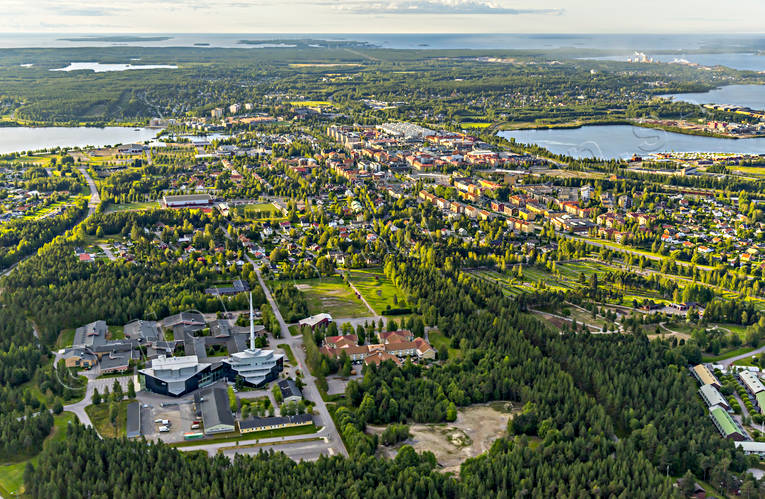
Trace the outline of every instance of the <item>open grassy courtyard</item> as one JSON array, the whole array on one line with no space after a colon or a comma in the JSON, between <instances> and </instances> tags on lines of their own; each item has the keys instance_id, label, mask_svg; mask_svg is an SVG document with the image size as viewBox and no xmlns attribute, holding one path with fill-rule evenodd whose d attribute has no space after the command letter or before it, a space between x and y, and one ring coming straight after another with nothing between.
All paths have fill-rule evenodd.
<instances>
[{"instance_id":1,"label":"open grassy courtyard","mask_svg":"<svg viewBox=\"0 0 765 499\"><path fill-rule=\"evenodd\" d=\"M399 290L380 268L372 268L370 269L356 269L349 272L351 281L369 304L378 314L382 314L385 309L405 308L407 304Z\"/></svg>"},{"instance_id":2,"label":"open grassy courtyard","mask_svg":"<svg viewBox=\"0 0 765 499\"><path fill-rule=\"evenodd\" d=\"M369 311L348 285L338 276L314 279L295 281L295 286L305 295L310 314L327 313L331 314L333 318L364 317L370 315Z\"/></svg>"}]
</instances>

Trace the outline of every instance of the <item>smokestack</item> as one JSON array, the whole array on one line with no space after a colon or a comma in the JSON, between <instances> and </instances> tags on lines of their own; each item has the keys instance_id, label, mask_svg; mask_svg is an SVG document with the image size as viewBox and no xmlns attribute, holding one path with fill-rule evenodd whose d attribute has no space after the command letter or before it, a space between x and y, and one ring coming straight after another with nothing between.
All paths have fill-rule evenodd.
<instances>
[{"instance_id":1,"label":"smokestack","mask_svg":"<svg viewBox=\"0 0 765 499\"><path fill-rule=\"evenodd\" d=\"M254 318L254 314L252 302L252 292L249 293L250 323L250 349L255 351L255 333Z\"/></svg>"}]
</instances>

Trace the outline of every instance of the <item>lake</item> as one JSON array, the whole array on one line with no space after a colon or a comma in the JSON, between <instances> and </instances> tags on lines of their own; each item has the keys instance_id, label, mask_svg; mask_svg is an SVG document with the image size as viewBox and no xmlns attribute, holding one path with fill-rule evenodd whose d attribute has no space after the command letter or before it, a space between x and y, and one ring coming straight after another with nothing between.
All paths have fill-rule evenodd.
<instances>
[{"instance_id":1,"label":"lake","mask_svg":"<svg viewBox=\"0 0 765 499\"><path fill-rule=\"evenodd\" d=\"M649 52L645 54L656 62L669 63L688 62L710 67L715 66L724 66L740 70L761 71L765 71L765 56L754 53L703 53L681 54L653 54ZM635 58L634 54L619 55L598 57L587 57L581 59L606 60L627 62L631 58Z\"/></svg>"},{"instance_id":2,"label":"lake","mask_svg":"<svg viewBox=\"0 0 765 499\"><path fill-rule=\"evenodd\" d=\"M58 147L82 147L90 145L98 147L107 145L124 144L148 141L153 139L160 130L155 129L141 128L137 129L125 127L106 127L102 128L88 127L40 127L36 128L24 127L0 127L0 154L24 151L47 149Z\"/></svg>"},{"instance_id":3,"label":"lake","mask_svg":"<svg viewBox=\"0 0 765 499\"><path fill-rule=\"evenodd\" d=\"M97 62L71 62L68 66L61 68L50 69L50 71L60 71L67 72L81 70L89 70L97 73L104 72L108 72L134 70L163 69L177 69L177 66L173 65L143 65L121 64L105 64Z\"/></svg>"},{"instance_id":4,"label":"lake","mask_svg":"<svg viewBox=\"0 0 765 499\"><path fill-rule=\"evenodd\" d=\"M667 94L662 96L670 99L688 102L696 104L725 104L748 107L757 110L765 110L765 85L727 85L707 92L695 93Z\"/></svg>"},{"instance_id":5,"label":"lake","mask_svg":"<svg viewBox=\"0 0 765 499\"><path fill-rule=\"evenodd\" d=\"M542 129L503 131L498 134L508 139L513 138L519 143L535 144L545 148L556 154L563 154L578 158L591 157L605 159L627 159L636 154L641 156L661 152L703 152L757 154L765 154L765 138L745 139L726 139L682 134L628 125L610 125L606 126L586 126L574 129Z\"/></svg>"}]
</instances>

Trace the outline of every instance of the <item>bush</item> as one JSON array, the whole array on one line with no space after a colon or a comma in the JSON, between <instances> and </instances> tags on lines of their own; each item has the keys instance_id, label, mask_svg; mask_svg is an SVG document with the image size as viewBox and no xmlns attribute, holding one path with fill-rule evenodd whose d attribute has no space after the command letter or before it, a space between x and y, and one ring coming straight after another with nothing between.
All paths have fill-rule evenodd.
<instances>
[{"instance_id":1,"label":"bush","mask_svg":"<svg viewBox=\"0 0 765 499\"><path fill-rule=\"evenodd\" d=\"M383 432L380 440L383 445L388 446L393 445L399 442L407 440L410 437L409 426L402 424L391 424Z\"/></svg>"}]
</instances>

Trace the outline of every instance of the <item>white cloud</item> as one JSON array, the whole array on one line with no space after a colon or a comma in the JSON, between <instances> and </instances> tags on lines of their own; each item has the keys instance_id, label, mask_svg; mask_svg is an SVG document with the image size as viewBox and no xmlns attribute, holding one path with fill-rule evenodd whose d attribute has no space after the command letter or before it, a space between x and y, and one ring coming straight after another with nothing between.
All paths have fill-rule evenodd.
<instances>
[{"instance_id":1,"label":"white cloud","mask_svg":"<svg viewBox=\"0 0 765 499\"><path fill-rule=\"evenodd\" d=\"M0 32L151 33L423 33L721 33L763 32L764 0L737 0L723 5L717 0L643 0L637 3L632 0L225 0L31 0L1 0Z\"/></svg>"},{"instance_id":2,"label":"white cloud","mask_svg":"<svg viewBox=\"0 0 765 499\"><path fill-rule=\"evenodd\" d=\"M531 8L522 8L510 7L502 3L477 0L411 0L395 1L387 2L339 2L335 4L337 9L350 11L355 13L405 15L417 14L422 15L428 14L433 15L560 15L564 9L554 8L543 9Z\"/></svg>"}]
</instances>

